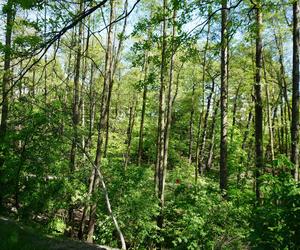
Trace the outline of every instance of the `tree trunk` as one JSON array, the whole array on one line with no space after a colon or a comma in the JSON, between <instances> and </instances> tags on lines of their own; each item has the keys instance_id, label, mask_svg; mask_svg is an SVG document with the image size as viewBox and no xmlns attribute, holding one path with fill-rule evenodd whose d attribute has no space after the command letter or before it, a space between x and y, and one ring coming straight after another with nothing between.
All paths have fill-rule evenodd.
<instances>
[{"instance_id":1,"label":"tree trunk","mask_svg":"<svg viewBox=\"0 0 300 250\"><path fill-rule=\"evenodd\" d=\"M104 195L105 201L107 208L109 214L111 218L115 228L119 236L121 244L121 248L122 250L126 250L126 243L122 232L120 228L117 220L113 213L112 209L111 204L106 186L103 176L99 168L100 167L97 167L89 155L84 149L85 148L80 147L80 143L79 146L82 151L85 155L87 159L92 166L93 168L93 172L97 177L101 185Z\"/></svg>"},{"instance_id":2,"label":"tree trunk","mask_svg":"<svg viewBox=\"0 0 300 250\"><path fill-rule=\"evenodd\" d=\"M126 171L127 167L127 166L130 160L130 152L131 148L132 134L133 129L135 120L135 116L136 102L131 106L130 105L129 112L129 116L127 132L127 138L125 143L127 144L125 156L124 168Z\"/></svg>"},{"instance_id":3,"label":"tree trunk","mask_svg":"<svg viewBox=\"0 0 300 250\"><path fill-rule=\"evenodd\" d=\"M112 67L111 69L112 51L112 33L113 25L110 25L108 29L107 44L105 59L105 67L103 87L101 101L100 113L100 117L98 125L98 135L97 142L96 155L94 165L99 169L101 165L101 162L103 150L102 148L103 144L103 132L105 132L106 121L108 105L109 86L110 82L109 83ZM96 203L93 203L90 208L90 215L88 227L87 242L93 242L93 238L95 225L96 221L96 210L97 206ZM99 176L97 175L97 171L93 171L92 175L93 175L90 179L91 195L97 190L99 183ZM112 23L114 19L114 0L110 0L110 18L109 22Z\"/></svg>"},{"instance_id":4,"label":"tree trunk","mask_svg":"<svg viewBox=\"0 0 300 250\"><path fill-rule=\"evenodd\" d=\"M4 140L6 135L7 127L9 100L8 96L8 92L12 75L11 74L11 65L12 43L12 34L15 12L12 0L8 0L6 4L7 8L6 9L6 25L5 42L4 65L4 72L2 82L2 110L1 114L0 135L0 141L2 144ZM3 159L1 155L0 164L1 168L4 162L4 157Z\"/></svg>"},{"instance_id":5,"label":"tree trunk","mask_svg":"<svg viewBox=\"0 0 300 250\"><path fill-rule=\"evenodd\" d=\"M206 67L206 57L208 46L210 34L210 19L208 22L208 27L206 41L205 45L203 58L202 73L202 89L203 91L202 104L200 104L202 107L202 111L200 112L197 129L197 139L195 153L196 151L195 160L195 183L197 183L199 169L200 159L199 160L200 154L200 148L202 144L200 135L201 135L201 131L202 117L204 113L205 101L205 87Z\"/></svg>"},{"instance_id":6,"label":"tree trunk","mask_svg":"<svg viewBox=\"0 0 300 250\"><path fill-rule=\"evenodd\" d=\"M255 137L256 159L256 197L258 201L261 197L260 190L260 185L259 181L260 173L263 168L263 111L261 91L261 81L262 59L262 21L261 4L260 0L259 0L255 8L256 12L256 60L255 83L254 87L255 93Z\"/></svg>"},{"instance_id":7,"label":"tree trunk","mask_svg":"<svg viewBox=\"0 0 300 250\"><path fill-rule=\"evenodd\" d=\"M295 180L298 181L299 179L299 172L298 174L299 166L299 46L300 40L299 27L299 23L300 1L296 0L293 4L293 76L292 81L293 79L292 100L292 111L291 134L291 161L295 164L295 168L293 172Z\"/></svg>"},{"instance_id":8,"label":"tree trunk","mask_svg":"<svg viewBox=\"0 0 300 250\"><path fill-rule=\"evenodd\" d=\"M45 65L43 69L44 71L44 102L47 106L48 94L47 78L48 78L47 72L47 68L48 62L47 53L45 53L44 58L44 63ZM47 32L47 6L45 1L44 10L44 35L46 38ZM43 41L46 42L46 41L47 40Z\"/></svg>"},{"instance_id":9,"label":"tree trunk","mask_svg":"<svg viewBox=\"0 0 300 250\"><path fill-rule=\"evenodd\" d=\"M167 4L167 0L164 0L163 5L164 14L163 29L162 63L161 70L161 78L160 101L160 118L159 122L160 148L158 160L158 194L160 210L160 213L157 218L157 224L159 228L163 228L164 217L163 213L164 205L164 199L165 181L167 172L168 156L169 140L171 124L172 116L172 108L174 101L175 95L173 95L173 89L174 73L175 53L176 47L175 43L176 27L176 9L173 10L173 15L172 19L173 23L172 30L171 52L168 88L167 97L165 101L165 75L167 70L166 65L166 55L165 53L167 48L166 39L167 34L166 33L167 24L166 19Z\"/></svg>"},{"instance_id":10,"label":"tree trunk","mask_svg":"<svg viewBox=\"0 0 300 250\"><path fill-rule=\"evenodd\" d=\"M278 51L279 57L280 70L279 75L279 83L281 88L283 92L285 102L288 106L288 115L290 121L290 110L291 110L288 98L287 84L286 80L284 63L283 56L283 44L281 35L274 34L276 45Z\"/></svg>"},{"instance_id":11,"label":"tree trunk","mask_svg":"<svg viewBox=\"0 0 300 250\"><path fill-rule=\"evenodd\" d=\"M228 124L227 124L228 94L228 34L227 27L228 19L227 0L222 0L222 19L221 42L221 101L220 99L221 105L221 127L220 136L221 134L220 143L220 187L223 197L226 197L227 187L227 146L227 128Z\"/></svg>"},{"instance_id":12,"label":"tree trunk","mask_svg":"<svg viewBox=\"0 0 300 250\"><path fill-rule=\"evenodd\" d=\"M141 117L139 135L138 154L138 166L140 166L142 161L143 155L143 151L144 133L144 124L146 108L147 100L147 96L148 88L147 84L148 70L148 53L147 51L145 55L144 70L144 80L143 85L144 83L143 90L143 97L142 104Z\"/></svg>"},{"instance_id":13,"label":"tree trunk","mask_svg":"<svg viewBox=\"0 0 300 250\"><path fill-rule=\"evenodd\" d=\"M9 109L9 104L8 91L10 87L10 80L12 76L11 71L12 37L12 33L14 21L15 12L12 0L8 0L6 4L7 5L6 14L6 25L5 42L4 63L4 69L2 83L2 108L1 112L0 135L0 175L3 175L3 171L2 168L5 161L5 157L6 153L4 149L3 144L5 143L5 139L7 130L7 125ZM0 206L2 206L3 200L2 193L0 190ZM0 183L1 187L4 184Z\"/></svg>"},{"instance_id":14,"label":"tree trunk","mask_svg":"<svg viewBox=\"0 0 300 250\"><path fill-rule=\"evenodd\" d=\"M249 112L247 122L246 129L244 133L242 145L242 150L244 150L246 149L247 141L250 130L250 126L252 122L253 117L252 110L252 108ZM241 174L241 169L239 166L237 176L237 184L238 188L240 186ZM241 164L244 164L243 158L241 156ZM250 158L248 153L248 159ZM248 171L247 169L246 172ZM249 147L250 149L250 146Z\"/></svg>"},{"instance_id":15,"label":"tree trunk","mask_svg":"<svg viewBox=\"0 0 300 250\"><path fill-rule=\"evenodd\" d=\"M109 77L109 86L108 103L106 119L106 129L105 140L103 157L107 157L107 152L109 137L109 131L110 111L111 95L114 84L116 69L117 71L119 61L120 59L120 55L122 48L125 33L127 24L128 2L128 0L125 0L124 5L124 14L125 16L122 30L120 34L118 35L120 40L118 46L115 57L114 55L113 57L113 47L111 52L111 54L112 52L110 65L111 69L111 73ZM114 16L111 18L114 19Z\"/></svg>"},{"instance_id":16,"label":"tree trunk","mask_svg":"<svg viewBox=\"0 0 300 250\"><path fill-rule=\"evenodd\" d=\"M240 89L243 81L241 80L239 83L235 93L233 108L232 115L232 125L230 141L231 142L233 141L234 131L236 123L236 113L238 104L237 99L238 101L238 97L240 93Z\"/></svg>"},{"instance_id":17,"label":"tree trunk","mask_svg":"<svg viewBox=\"0 0 300 250\"><path fill-rule=\"evenodd\" d=\"M190 114L189 129L189 164L193 163L192 162L193 149L194 135L193 127L194 123L194 102L195 96L194 98L195 92L195 82L193 82L192 91L192 99L191 97L192 106Z\"/></svg>"},{"instance_id":18,"label":"tree trunk","mask_svg":"<svg viewBox=\"0 0 300 250\"><path fill-rule=\"evenodd\" d=\"M274 140L272 124L271 109L270 102L269 85L267 77L266 64L264 57L263 58L263 66L265 85L266 98L267 112L267 120L269 136L269 140L270 156L271 161L273 162L274 158ZM267 149L266 151L268 151Z\"/></svg>"},{"instance_id":19,"label":"tree trunk","mask_svg":"<svg viewBox=\"0 0 300 250\"><path fill-rule=\"evenodd\" d=\"M163 218L162 211L164 204L164 175L165 171L163 163L164 163L164 149L166 121L166 106L165 102L166 88L166 79L165 81L167 68L166 62L167 40L167 6L168 2L167 0L163 0L163 9L162 40L161 59L160 78L160 82L159 105L158 129L157 144L157 155L155 177L155 188L158 199L159 199L160 213L157 218L157 225L162 228L163 222Z\"/></svg>"},{"instance_id":20,"label":"tree trunk","mask_svg":"<svg viewBox=\"0 0 300 250\"><path fill-rule=\"evenodd\" d=\"M203 173L204 167L205 167L203 163L204 156L204 152L206 147L207 129L208 124L208 120L210 112L211 104L213 95L215 88L215 80L216 79L212 78L212 82L211 89L210 93L208 97L206 110L204 119L203 124L202 132L201 137L199 141L198 158L198 166L197 166L199 174L202 175Z\"/></svg>"},{"instance_id":21,"label":"tree trunk","mask_svg":"<svg viewBox=\"0 0 300 250\"><path fill-rule=\"evenodd\" d=\"M78 28L78 31L76 45L75 69L74 80L74 89L73 93L72 114L73 136L72 141L69 166L70 168L70 175L72 176L76 168L76 156L77 152L78 134L78 128L80 121L80 85L79 81L81 69L81 48L82 44L81 44L83 29L83 25L81 21ZM73 206L71 203L71 197L69 197L70 201L68 215L69 213L68 223L71 227L70 237L73 235ZM83 0L80 0L79 4L79 8L78 12L81 13L83 9ZM45 100L47 100L47 92L45 87ZM45 73L46 75L46 70Z\"/></svg>"},{"instance_id":22,"label":"tree trunk","mask_svg":"<svg viewBox=\"0 0 300 250\"><path fill-rule=\"evenodd\" d=\"M219 106L219 100L217 100L215 106L213 115L212 120L211 130L210 135L211 135L210 138L209 152L206 163L206 167L205 170L210 170L212 165L213 158L215 145L215 126L218 112Z\"/></svg>"}]
</instances>

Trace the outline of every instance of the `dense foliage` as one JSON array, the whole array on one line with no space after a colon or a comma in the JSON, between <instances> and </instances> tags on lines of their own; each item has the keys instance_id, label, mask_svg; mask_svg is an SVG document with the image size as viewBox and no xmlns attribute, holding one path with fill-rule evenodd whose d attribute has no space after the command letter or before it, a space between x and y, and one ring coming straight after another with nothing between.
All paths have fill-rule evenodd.
<instances>
[{"instance_id":1,"label":"dense foliage","mask_svg":"<svg viewBox=\"0 0 300 250\"><path fill-rule=\"evenodd\" d=\"M97 1L46 1L2 0L0 26L2 37L0 43L1 79L0 174L0 199L1 213L39 228L39 232L83 240L113 247L124 247L124 241L128 249L298 249L300 245L300 188L298 180L299 156L299 86L297 96L296 81L299 85L299 47L299 0L245 1L148 0L140 1L117 0ZM258 122L263 126L260 142ZM260 107L264 118L257 116ZM14 225L10 231L19 231ZM256 149L262 147L262 154Z\"/></svg>"}]
</instances>

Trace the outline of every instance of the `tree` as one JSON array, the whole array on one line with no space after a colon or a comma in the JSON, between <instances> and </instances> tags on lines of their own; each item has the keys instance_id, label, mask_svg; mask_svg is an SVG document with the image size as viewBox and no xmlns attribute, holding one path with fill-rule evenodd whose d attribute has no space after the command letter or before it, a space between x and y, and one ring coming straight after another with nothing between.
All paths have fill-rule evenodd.
<instances>
[{"instance_id":1,"label":"tree","mask_svg":"<svg viewBox=\"0 0 300 250\"><path fill-rule=\"evenodd\" d=\"M157 219L157 225L162 228L163 224L163 217L162 210L164 206L164 191L165 185L166 167L164 159L166 151L165 150L166 122L167 117L166 110L166 84L167 62L166 54L167 46L167 6L168 2L167 0L163 0L163 4L162 8L163 12L162 14L163 18L162 25L162 39L161 58L160 79L159 102L159 108L157 140L157 153L156 160L155 183L155 189L157 196L159 200L160 214Z\"/></svg>"},{"instance_id":2,"label":"tree","mask_svg":"<svg viewBox=\"0 0 300 250\"><path fill-rule=\"evenodd\" d=\"M255 6L256 16L255 29L256 41L255 64L255 82L254 86L255 94L255 131L256 165L256 196L258 200L261 198L260 192L260 180L259 182L260 173L263 168L263 109L261 89L261 82L262 60L262 21L261 2L258 0Z\"/></svg>"},{"instance_id":3,"label":"tree","mask_svg":"<svg viewBox=\"0 0 300 250\"><path fill-rule=\"evenodd\" d=\"M75 67L74 72L75 70L74 79L74 90L73 94L72 113L73 136L71 149L70 156L70 174L73 175L77 165L76 159L77 149L77 145L79 142L78 127L80 123L80 84L79 79L80 81L81 65L81 59L82 43L81 43L83 32L83 25L82 21L79 25L78 30L76 45ZM73 211L72 204L69 209L69 222L73 231ZM83 1L81 0L79 2L79 13L81 13L84 7L83 5Z\"/></svg>"},{"instance_id":4,"label":"tree","mask_svg":"<svg viewBox=\"0 0 300 250\"><path fill-rule=\"evenodd\" d=\"M6 22L5 41L4 64L4 72L2 80L2 103L0 127L0 175L4 174L2 168L5 161L5 152L4 147L5 147L4 143L6 138L8 121L9 107L9 97L8 92L10 88L10 84L12 75L11 61L12 53L12 38L15 10L14 4L12 1L8 0L4 7L4 11L6 15ZM0 193L0 206L2 206L2 193Z\"/></svg>"},{"instance_id":5,"label":"tree","mask_svg":"<svg viewBox=\"0 0 300 250\"><path fill-rule=\"evenodd\" d=\"M222 17L221 40L221 106L221 128L220 137L221 135L220 144L220 188L223 193L226 198L227 184L227 125L227 112L228 106L227 102L228 94L228 30L227 32L228 26L228 19L227 0L222 0Z\"/></svg>"},{"instance_id":6,"label":"tree","mask_svg":"<svg viewBox=\"0 0 300 250\"><path fill-rule=\"evenodd\" d=\"M299 45L300 41L299 26L299 11L300 5L299 1L294 1L293 6L293 73L292 78L293 82L292 101L292 110L291 133L291 161L295 164L294 177L297 182L299 179L299 145L299 88Z\"/></svg>"},{"instance_id":7,"label":"tree","mask_svg":"<svg viewBox=\"0 0 300 250\"><path fill-rule=\"evenodd\" d=\"M106 51L105 56L105 63L102 95L101 99L100 114L100 118L98 124L97 144L95 160L94 163L97 168L100 168L103 154L103 134L105 130L107 114L109 106L108 102L109 100L109 86L110 82L109 81L111 76L112 70L112 42L113 36L112 38L114 15L115 15L114 10L115 12L114 4L115 4L114 0L110 0L110 15L109 22L110 24L108 28L107 43ZM90 211L88 228L87 241L89 242L93 242L93 238L95 225L96 221L96 212L97 204L93 203L90 207ZM90 178L89 189L89 194L95 194L98 188L99 184L99 176L95 168L92 173Z\"/></svg>"}]
</instances>

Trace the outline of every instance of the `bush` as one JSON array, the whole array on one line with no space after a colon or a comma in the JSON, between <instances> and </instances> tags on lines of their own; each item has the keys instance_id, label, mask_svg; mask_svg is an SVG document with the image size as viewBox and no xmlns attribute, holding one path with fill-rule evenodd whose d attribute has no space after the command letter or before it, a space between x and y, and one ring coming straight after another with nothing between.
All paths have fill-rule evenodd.
<instances>
[{"instance_id":1,"label":"bush","mask_svg":"<svg viewBox=\"0 0 300 250\"><path fill-rule=\"evenodd\" d=\"M261 176L261 183L262 199L261 204L257 205L253 213L253 218L252 222L253 226L253 230L251 236L251 240L252 244L255 249L296 249L300 244L300 186L293 179L291 173L292 165L284 156L279 159L274 161L272 166L274 175L270 173L265 174Z\"/></svg>"}]
</instances>

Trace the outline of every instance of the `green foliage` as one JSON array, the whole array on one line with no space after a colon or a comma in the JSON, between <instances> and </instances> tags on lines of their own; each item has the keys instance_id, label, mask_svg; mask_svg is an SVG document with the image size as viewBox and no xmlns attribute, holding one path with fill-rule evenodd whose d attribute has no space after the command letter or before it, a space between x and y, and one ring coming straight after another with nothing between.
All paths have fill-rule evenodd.
<instances>
[{"instance_id":1,"label":"green foliage","mask_svg":"<svg viewBox=\"0 0 300 250\"><path fill-rule=\"evenodd\" d=\"M254 249L296 249L300 243L299 237L300 229L300 209L300 186L295 182L290 173L292 164L285 157L281 157L273 162L273 173L268 173L261 176L261 188L263 197L260 204L258 204L253 211L252 223L253 225L253 230L251 234L251 238Z\"/></svg>"},{"instance_id":2,"label":"green foliage","mask_svg":"<svg viewBox=\"0 0 300 250\"><path fill-rule=\"evenodd\" d=\"M172 199L168 204L165 210L166 216L166 227L163 232L164 238L164 243L168 248L177 249L242 249L245 245L249 230L248 219L250 211L248 203L241 204L241 202L238 204L236 200L224 201L219 193L216 183L208 179L200 179L200 184L194 185L190 183L182 182L175 187Z\"/></svg>"},{"instance_id":3,"label":"green foliage","mask_svg":"<svg viewBox=\"0 0 300 250\"><path fill-rule=\"evenodd\" d=\"M115 208L114 213L120 223L121 228L130 248L135 249L145 249L149 246L154 245L157 236L156 233L157 228L155 220L152 219L158 215L158 204L156 199L154 196L152 171L146 166L139 167L135 165L129 165L125 174L123 165L114 162L110 162L105 170L106 180L109 180L109 184L108 189L112 204ZM96 237L96 241L102 244L108 244L112 245L112 239L116 239L115 231L110 218L106 213L106 207L103 199L99 204L104 204L99 207L98 215L99 219ZM114 244L117 246L116 240L114 240Z\"/></svg>"},{"instance_id":4,"label":"green foliage","mask_svg":"<svg viewBox=\"0 0 300 250\"><path fill-rule=\"evenodd\" d=\"M2 14L13 14L13 22L7 26L12 28L12 45L5 45L5 38L0 43L1 63L11 54L9 81L7 130L0 142L0 201L4 208L20 220L38 222L45 232L57 236L69 232L76 238L83 210L90 212L90 205L96 205L96 223L94 238L96 243L120 247L119 237L109 214L101 185L90 192L91 174L97 151L102 155L99 168L103 175L114 215L118 221L129 249L297 249L300 245L300 187L292 178L293 164L281 154L290 154L290 123L291 69L289 64L291 33L287 22L291 22L291 1L265 1L263 11L263 73L262 95L264 114L270 108L270 117L264 115L266 128L264 134L265 169L261 170L260 185L262 200L257 204L255 196L255 141L253 121L255 114L253 91L255 68L255 9L252 1L231 1L228 24L229 40L227 138L228 192L225 200L220 193L219 182L220 108L216 106L220 98L221 1L191 1L169 0L166 9L162 9L162 1L151 0L140 1L136 7L138 11L130 10L132 3L128 0L130 17L124 18L123 5L126 1L115 1L115 20L112 24L112 56L109 52L105 28L109 23L109 3L78 22L78 1L8 0L3 5ZM171 114L171 128L168 142L166 183L162 211L154 185L154 175L157 156L159 105L160 89L164 89L164 117L167 113L169 84L173 84L170 93L174 103ZM48 249L49 241L38 235L0 221L0 249ZM141 165L137 166L143 96L144 90L148 90L143 128L143 143ZM58 36L64 33L43 55L40 46ZM195 177L197 155L201 158L199 165L206 167L203 176ZM166 50L162 51L162 22L166 19ZM271 135L267 125L272 129L275 160L270 162ZM83 1L85 14L97 1ZM74 112L78 100L79 124L75 125ZM161 212L164 219L163 228L158 227L157 219ZM77 24L65 33L64 28L75 20ZM79 98L75 100L75 83L78 79ZM75 153L75 163L70 161L71 147ZM103 110L103 105L110 97L109 109ZM106 120L99 124L100 117L106 112ZM162 52L167 63L162 68ZM35 237L47 243L40 246ZM87 249L92 246L81 245L78 249ZM84 236L89 229L85 220ZM26 76L15 82L27 69ZM5 35L5 18L1 29ZM126 22L125 33L119 33ZM72 210L76 218L68 218ZM171 55L175 47L175 55L172 62ZM211 156L211 166L205 166ZM129 138L130 122L133 130ZM236 8L231 6L236 3L241 3ZM102 85L109 82L109 88ZM72 142L77 142L74 150ZM125 167L126 156L129 162ZM172 36L173 26L176 34ZM173 19L174 9L177 16Z\"/></svg>"},{"instance_id":5,"label":"green foliage","mask_svg":"<svg viewBox=\"0 0 300 250\"><path fill-rule=\"evenodd\" d=\"M30 49L37 48L38 44L39 46L42 41L42 38L38 36L34 35L29 35L23 36L25 35L20 35L14 39L14 45L18 51L23 52L26 50Z\"/></svg>"},{"instance_id":6,"label":"green foliage","mask_svg":"<svg viewBox=\"0 0 300 250\"><path fill-rule=\"evenodd\" d=\"M50 232L53 233L53 232L58 234L60 234L58 235L63 234L66 229L66 225L64 221L62 219L58 218L55 218L49 223L48 227Z\"/></svg>"}]
</instances>

